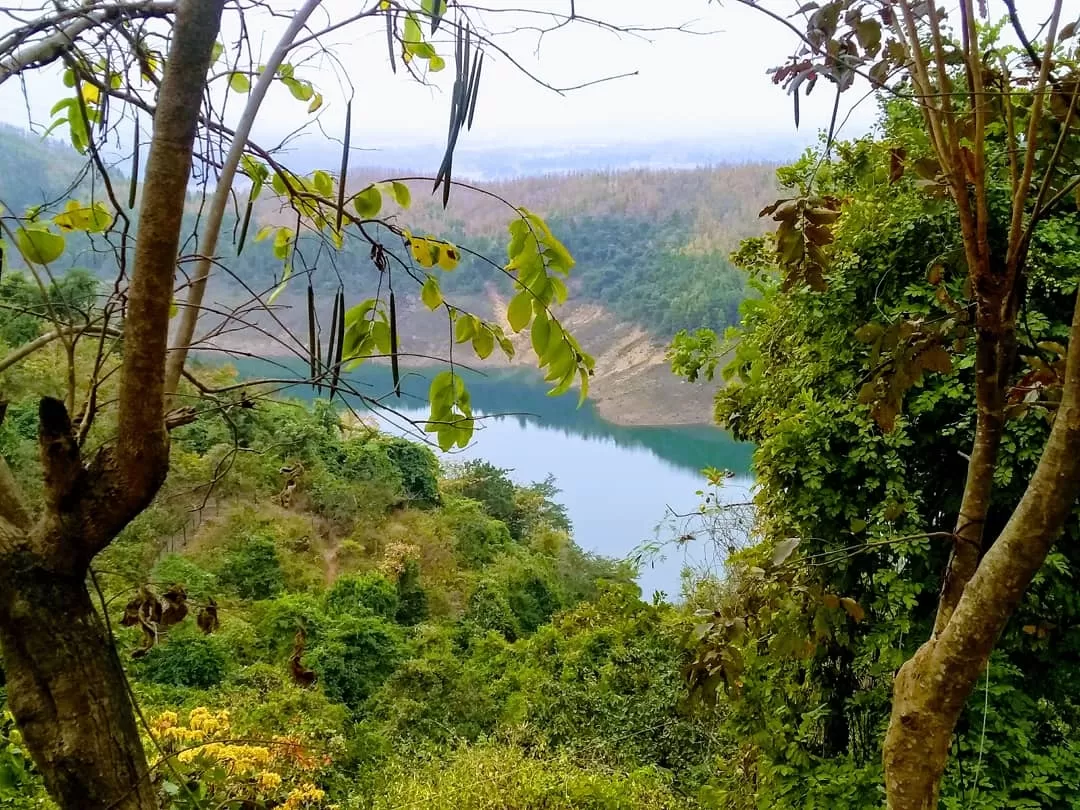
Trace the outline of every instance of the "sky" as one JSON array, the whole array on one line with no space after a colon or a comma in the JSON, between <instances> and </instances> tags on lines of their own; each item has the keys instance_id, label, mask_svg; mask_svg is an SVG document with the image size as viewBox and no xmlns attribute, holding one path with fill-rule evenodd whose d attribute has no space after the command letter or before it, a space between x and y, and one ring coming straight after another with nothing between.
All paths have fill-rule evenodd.
<instances>
[{"instance_id":1,"label":"sky","mask_svg":"<svg viewBox=\"0 0 1080 810\"><path fill-rule=\"evenodd\" d=\"M484 67L474 128L461 141L462 149L533 147L586 148L676 140L710 143L729 160L759 156L762 152L793 157L828 125L833 101L831 87L823 82L809 99L803 99L800 129L795 128L790 97L772 83L766 69L783 62L794 46L793 34L780 24L733 0L576 0L576 13L622 26L683 27L695 33L664 31L634 35L577 23L539 37L535 28L550 25L554 18L542 14L522 15L520 7L566 14L572 0L474 0L475 18L496 35L496 42L519 62L520 67L552 86L569 86L627 73L634 75L559 94L542 86L504 56L490 50ZM346 94L354 93L353 144L375 150L444 143L453 70L447 69L426 86L389 67L383 22L369 19L322 37L323 52L310 45L295 54L299 77L310 79L327 99L316 120L280 86L271 92L256 124L255 138L267 146L307 123L308 132L298 145L314 145L341 134ZM30 78L26 89L35 123L47 124L51 105L65 93L54 70ZM877 108L859 92L848 92L841 102L842 137L855 137L871 128ZM26 127L28 115L17 82L0 86L0 120ZM309 22L316 29L368 5L375 0L326 0ZM255 50L268 54L284 21L253 18L249 23ZM1026 0L1021 4L1034 29L1051 0ZM225 24L222 38L227 46L235 43L238 27L234 15ZM433 43L450 63L452 50L442 30ZM235 120L244 99L232 96L227 115ZM286 10L299 3L274 1L274 8ZM995 2L991 17L1004 13L1002 3Z\"/></svg>"},{"instance_id":2,"label":"sky","mask_svg":"<svg viewBox=\"0 0 1080 810\"><path fill-rule=\"evenodd\" d=\"M803 103L800 130L793 125L791 101L766 75L767 67L782 62L792 44L790 33L759 13L730 1L722 5L704 0L576 0L577 13L620 25L657 27L685 25L697 33L665 32L620 35L582 22L539 37L535 31L499 34L496 41L529 72L551 85L568 86L626 73L638 74L559 94L542 86L495 51L485 61L474 127L462 140L463 147L512 146L593 147L670 140L708 141L738 160L740 147L751 153L765 143L791 144L791 155L814 140L818 129L827 125L832 99L827 86ZM353 142L376 149L412 144L437 144L445 141L452 68L438 75L430 87L419 84L399 69L396 77L389 68L383 22L374 19L333 33L324 38L332 59L306 47L298 56L306 60L297 75L311 79L328 99L305 142L310 143L323 132L340 135L348 81L354 92ZM272 92L257 121L256 139L275 143L308 119L305 107L281 88ZM51 105L65 93L55 70L31 77L26 86L33 122L47 126ZM504 32L519 26L550 25L551 17L490 10L476 14L492 30ZM27 108L17 82L10 81L0 88L0 121L26 127ZM476 4L492 10L524 7L565 12L571 0L492 0ZM359 6L355 0L328 0L310 21L317 28ZM269 53L281 24L259 22L253 47ZM865 130L873 118L873 104L864 104L846 128L853 135ZM452 47L439 32L435 47L451 61ZM225 27L223 40L230 45L237 30L234 19ZM240 110L236 96L230 103L233 116Z\"/></svg>"}]
</instances>

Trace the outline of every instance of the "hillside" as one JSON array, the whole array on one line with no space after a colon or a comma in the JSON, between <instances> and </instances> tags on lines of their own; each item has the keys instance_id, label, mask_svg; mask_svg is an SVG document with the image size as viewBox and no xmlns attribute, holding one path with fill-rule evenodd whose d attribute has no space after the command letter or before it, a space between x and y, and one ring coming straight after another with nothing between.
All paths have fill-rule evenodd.
<instances>
[{"instance_id":1,"label":"hillside","mask_svg":"<svg viewBox=\"0 0 1080 810\"><path fill-rule=\"evenodd\" d=\"M432 233L471 251L454 272L442 275L443 290L459 305L485 318L500 319L512 289L508 278L481 256L502 264L511 212L504 200L542 214L578 262L569 279L570 298L559 314L573 329L586 350L600 358L592 393L602 416L624 424L708 423L712 397L704 388L685 385L668 372L663 352L675 331L707 325L719 330L737 320L737 309L746 293L744 273L733 268L726 257L742 238L761 231L757 213L776 194L773 166L754 163L690 169L642 169L538 175L484 184L483 189L457 187L446 210L430 193L430 180L409 180L413 203L408 211L390 212L416 233ZM14 212L64 193L63 180L74 176L82 160L67 146L3 127L0 136L0 197ZM258 227L268 224L294 225L294 216L269 194L262 195L240 254L235 243L222 245L220 255L232 274L217 273L211 284L212 310L225 311L255 292L273 289L284 268L268 241L253 240ZM333 296L340 284L350 302L379 294L381 280L360 240L352 240L338 254L308 236L301 237L297 273L307 272L314 287L320 321L329 322ZM411 283L397 286L402 351L435 357L445 355L446 319L426 310ZM299 334L307 334L306 285L297 281L277 301L276 319ZM225 335L215 340L216 347L273 355L284 350L274 339L247 331L242 335ZM112 277L113 253L91 242L71 253L70 263ZM350 175L349 190L358 190L377 178L417 176L412 171L363 169ZM236 218L232 213L225 232L237 238ZM278 334L281 328L265 315L260 318ZM203 327L214 328L214 314L206 314ZM507 362L494 356L486 361L498 366Z\"/></svg>"},{"instance_id":2,"label":"hillside","mask_svg":"<svg viewBox=\"0 0 1080 810\"><path fill-rule=\"evenodd\" d=\"M256 408L234 404L173 432L170 478L155 502L95 562L96 577L125 670L147 720L157 768L174 756L155 785L181 807L396 810L407 807L457 808L523 807L667 810L698 807L695 796L711 777L712 763L731 745L712 731L718 712L683 707L681 634L691 626L690 609L641 599L630 565L588 554L578 546L552 481L515 485L504 471L479 460L442 468L429 448L347 419L331 405L261 400ZM0 453L37 505L41 472L34 434L38 393L62 386L63 354L54 348L0 376L10 406L0 429ZM51 807L7 713L4 676L0 668L0 807L29 810ZM214 385L234 381L229 371L196 367L195 372ZM106 441L116 426L109 412L94 428ZM183 804L184 790L198 791L201 803ZM160 600L167 610L155 619L149 609Z\"/></svg>"}]
</instances>

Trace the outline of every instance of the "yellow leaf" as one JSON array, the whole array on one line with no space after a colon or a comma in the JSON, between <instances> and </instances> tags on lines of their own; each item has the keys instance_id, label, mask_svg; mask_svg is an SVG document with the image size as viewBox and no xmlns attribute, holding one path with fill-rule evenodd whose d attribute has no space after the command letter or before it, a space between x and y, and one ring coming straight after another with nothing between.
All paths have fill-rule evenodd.
<instances>
[{"instance_id":1,"label":"yellow leaf","mask_svg":"<svg viewBox=\"0 0 1080 810\"><path fill-rule=\"evenodd\" d=\"M81 87L81 93L85 102L89 104L97 104L100 100L100 93L97 87L91 84L83 83Z\"/></svg>"}]
</instances>

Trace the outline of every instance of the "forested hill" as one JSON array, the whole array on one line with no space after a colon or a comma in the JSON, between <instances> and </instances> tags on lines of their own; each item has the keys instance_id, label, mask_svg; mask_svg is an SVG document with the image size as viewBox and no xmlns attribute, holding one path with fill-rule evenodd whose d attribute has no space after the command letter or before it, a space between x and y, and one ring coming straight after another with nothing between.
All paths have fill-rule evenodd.
<instances>
[{"instance_id":1,"label":"forested hill","mask_svg":"<svg viewBox=\"0 0 1080 810\"><path fill-rule=\"evenodd\" d=\"M757 212L776 195L775 167L760 162L689 169L645 169L541 175L483 184L482 189L455 188L445 211L439 198L431 197L429 181L410 181L413 205L404 221L416 232L429 232L499 261L504 261L507 224L513 216L506 204L526 207L542 215L577 260L570 283L574 303L600 304L618 318L641 326L662 339L678 330L707 324L717 328L735 322L737 308L745 293L745 276L730 265L727 257L742 238L762 231ZM466 260L458 271L441 282L445 289L458 293L480 293L490 286L509 291L508 282L486 263ZM379 179L413 176L417 173L387 168L350 175L350 192ZM260 222L287 224L288 216L277 212L275 203L267 201L260 213Z\"/></svg>"},{"instance_id":2,"label":"forested hill","mask_svg":"<svg viewBox=\"0 0 1080 810\"><path fill-rule=\"evenodd\" d=\"M483 184L483 191L456 187L446 210L431 194L429 181L409 181L414 204L403 222L417 232L430 232L501 262L505 256L506 226L512 215L504 201L529 208L544 216L577 259L571 285L574 303L599 304L618 319L642 327L662 340L679 329L707 325L720 327L732 322L744 291L744 278L726 259L741 238L761 231L757 212L776 195L775 167L760 162L693 169L641 169L553 174ZM64 144L0 125L0 201L15 213L62 196L84 159ZM272 283L283 267L267 243L252 242L253 227L241 256L230 259L229 265L254 287ZM445 280L444 288L458 294L482 293L507 282L491 266L473 259ZM362 170L350 175L350 187L360 188L374 180L425 174L396 168ZM257 223L292 220L264 195L256 212ZM112 258L87 252L74 261L92 268ZM352 256L347 247L341 268L366 267L365 256ZM315 274L313 281L337 288L337 272ZM348 283L363 286L377 274L349 272ZM118 193L126 198L126 179ZM226 244L223 256L236 249Z\"/></svg>"}]
</instances>

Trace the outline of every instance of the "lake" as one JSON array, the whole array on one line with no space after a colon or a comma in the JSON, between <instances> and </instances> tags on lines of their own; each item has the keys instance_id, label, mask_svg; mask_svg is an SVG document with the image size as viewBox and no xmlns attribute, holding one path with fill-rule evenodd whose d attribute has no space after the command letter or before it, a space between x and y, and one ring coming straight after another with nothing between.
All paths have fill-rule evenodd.
<instances>
[{"instance_id":1,"label":"lake","mask_svg":"<svg viewBox=\"0 0 1080 810\"><path fill-rule=\"evenodd\" d=\"M742 502L749 499L751 446L734 441L726 432L710 426L680 427L621 427L602 420L588 401L578 409L576 392L556 398L546 396L547 386L534 372L516 371L487 374L464 372L476 414L486 415L478 421L473 441L467 449L439 455L447 462L480 458L512 471L509 475L519 483L540 481L553 474L572 523L575 541L584 549L621 560L646 543L672 540L689 530L687 521L671 518L671 514L687 514L698 508L705 482L700 470L709 466L734 472L721 490L722 502ZM659 590L673 598L679 595L681 570L687 565L697 567L710 561L715 551L701 543L666 544L661 557L644 564L638 580L646 599ZM382 400L397 413L373 412L387 430L417 438L418 432L407 422L427 416L422 408L431 374L426 371L408 371L402 376L402 397ZM350 377L355 387L380 398L391 389L389 370L371 365ZM243 377L281 376L281 370L255 361L234 362ZM310 400L315 394L307 386L289 389L286 394ZM365 406L353 403L362 415Z\"/></svg>"}]
</instances>

